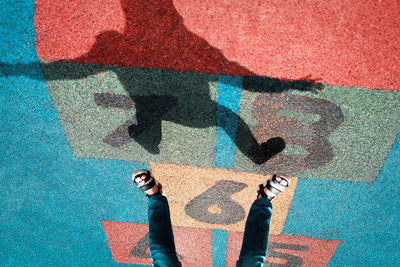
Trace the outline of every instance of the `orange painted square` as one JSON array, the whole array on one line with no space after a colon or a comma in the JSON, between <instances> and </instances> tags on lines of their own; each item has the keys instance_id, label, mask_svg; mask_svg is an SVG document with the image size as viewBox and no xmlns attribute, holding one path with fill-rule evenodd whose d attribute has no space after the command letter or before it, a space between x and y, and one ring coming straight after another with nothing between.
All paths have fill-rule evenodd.
<instances>
[{"instance_id":1,"label":"orange painted square","mask_svg":"<svg viewBox=\"0 0 400 267\"><path fill-rule=\"evenodd\" d=\"M270 178L270 175L263 175L250 173L238 172L230 170L209 168L203 168L160 163L150 163L153 176L162 184L169 202L170 206L172 225L181 226L211 229L219 229L231 231L244 231L245 221L251 206L256 197L256 191L259 184ZM241 220L232 224L212 224L199 221L189 216L185 211L185 206L194 198L200 195L213 186L220 180L226 180L245 184L248 186L239 192L232 194L231 199L242 206L245 212L245 217ZM274 234L278 234L282 231L297 184L298 178L291 176L291 186L283 193L275 198L273 202L274 211L271 220L271 226L270 233Z\"/></svg>"}]
</instances>

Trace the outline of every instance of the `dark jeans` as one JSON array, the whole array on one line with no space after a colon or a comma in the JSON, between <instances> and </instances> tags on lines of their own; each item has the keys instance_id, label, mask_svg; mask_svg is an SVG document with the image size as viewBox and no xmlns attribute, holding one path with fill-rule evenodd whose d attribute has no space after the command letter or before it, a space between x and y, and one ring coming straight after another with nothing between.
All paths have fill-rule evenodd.
<instances>
[{"instance_id":1,"label":"dark jeans","mask_svg":"<svg viewBox=\"0 0 400 267\"><path fill-rule=\"evenodd\" d=\"M148 203L149 237L150 252L154 266L182 266L177 257L171 223L169 207L166 197L160 195L156 195L151 197ZM270 220L272 212L272 206L270 201L266 198L261 198L254 201L250 210L246 223L241 251L236 266L244 266L248 267L257 266L262 266L266 257Z\"/></svg>"}]
</instances>

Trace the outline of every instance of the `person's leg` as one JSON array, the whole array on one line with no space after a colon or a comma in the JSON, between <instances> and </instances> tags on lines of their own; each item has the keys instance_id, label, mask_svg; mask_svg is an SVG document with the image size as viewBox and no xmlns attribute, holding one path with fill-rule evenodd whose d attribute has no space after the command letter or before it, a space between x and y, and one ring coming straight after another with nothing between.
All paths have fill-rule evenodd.
<instances>
[{"instance_id":1,"label":"person's leg","mask_svg":"<svg viewBox=\"0 0 400 267\"><path fill-rule=\"evenodd\" d=\"M162 195L161 185L157 183L153 177L151 177L150 172L146 170L140 170L133 173L132 179L141 190L146 193L149 199L148 204L149 237L150 253L154 267L171 267L182 266L178 259L175 247L168 202L165 196Z\"/></svg>"},{"instance_id":2,"label":"person's leg","mask_svg":"<svg viewBox=\"0 0 400 267\"><path fill-rule=\"evenodd\" d=\"M167 200L165 196L159 195L155 195L150 197L148 204L149 237L150 252L154 267L155 266L182 266L178 259L175 247L170 216L170 212Z\"/></svg>"},{"instance_id":3,"label":"person's leg","mask_svg":"<svg viewBox=\"0 0 400 267\"><path fill-rule=\"evenodd\" d=\"M243 240L239 258L237 262L236 266L244 266L248 267L257 266L262 266L266 257L268 240L270 221L271 216L272 212L272 206L270 201L267 197L263 197L254 201L252 205L246 222Z\"/></svg>"},{"instance_id":4,"label":"person's leg","mask_svg":"<svg viewBox=\"0 0 400 267\"><path fill-rule=\"evenodd\" d=\"M290 179L282 175L274 175L265 183L260 185L257 198L252 205L246 222L242 245L239 258L236 264L237 267L250 267L263 266L266 257L271 216L272 214L272 207L271 200L277 195L288 187L290 183Z\"/></svg>"}]
</instances>

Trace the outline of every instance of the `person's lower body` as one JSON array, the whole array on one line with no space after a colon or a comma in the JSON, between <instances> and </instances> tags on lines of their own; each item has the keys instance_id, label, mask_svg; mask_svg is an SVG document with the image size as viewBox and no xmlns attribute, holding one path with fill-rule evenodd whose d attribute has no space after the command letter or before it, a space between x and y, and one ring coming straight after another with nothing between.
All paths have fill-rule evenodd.
<instances>
[{"instance_id":1,"label":"person's lower body","mask_svg":"<svg viewBox=\"0 0 400 267\"><path fill-rule=\"evenodd\" d=\"M181 266L176 253L168 203L166 197L161 195L155 195L150 197L148 204L149 238L150 252L154 266ZM255 200L251 208L247 219L240 256L236 266L250 267L255 266L262 266L266 257L270 220L272 212L272 206L270 200L263 196L262 198Z\"/></svg>"},{"instance_id":2,"label":"person's lower body","mask_svg":"<svg viewBox=\"0 0 400 267\"><path fill-rule=\"evenodd\" d=\"M156 183L155 179L151 176L149 171L143 170L139 170L133 174L133 180L143 192L145 192L149 199L148 204L149 238L150 253L154 266L158 267L171 266L181 266L177 256L174 240L171 222L169 206L166 197L162 195L161 185ZM252 205L246 222L241 251L236 266L242 267L262 266L266 258L268 240L270 221L272 213L272 207L271 200L277 195L289 186L289 179L274 175L271 179L260 185L257 198Z\"/></svg>"}]
</instances>

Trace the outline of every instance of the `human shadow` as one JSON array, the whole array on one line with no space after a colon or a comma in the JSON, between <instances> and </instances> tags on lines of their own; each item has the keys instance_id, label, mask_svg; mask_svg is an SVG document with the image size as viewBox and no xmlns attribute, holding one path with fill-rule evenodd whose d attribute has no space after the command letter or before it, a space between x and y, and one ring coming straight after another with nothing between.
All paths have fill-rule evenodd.
<instances>
[{"instance_id":1,"label":"human shadow","mask_svg":"<svg viewBox=\"0 0 400 267\"><path fill-rule=\"evenodd\" d=\"M106 108L136 109L136 115L108 134L102 141L117 148L124 145L133 139L149 152L156 155L160 152L158 146L162 139L161 121L169 121L189 127L200 128L216 126L215 115L217 111L225 117L220 126L237 145L239 150L256 164L262 164L285 148L285 142L279 135L259 144L243 119L229 108L219 104L211 97L209 86L211 82L218 82L218 74L238 75L243 76L243 89L251 91L268 93L292 90L321 90L322 84L307 79L295 80L283 80L257 75L234 62L229 61L219 50L211 46L203 39L187 30L183 23L183 19L176 10L171 0L137 1L122 0L121 5L125 14L126 24L124 33L113 31L106 31L99 34L90 51L77 58L52 62L41 62L40 66L47 81L63 79L80 79L105 71L114 71L129 96L108 93L94 94L93 99L97 105ZM2 73L6 75L27 75L34 79L42 78L29 73L29 64L19 64L11 65L2 63L0 67ZM237 122L237 132L230 130L232 122Z\"/></svg>"}]
</instances>

